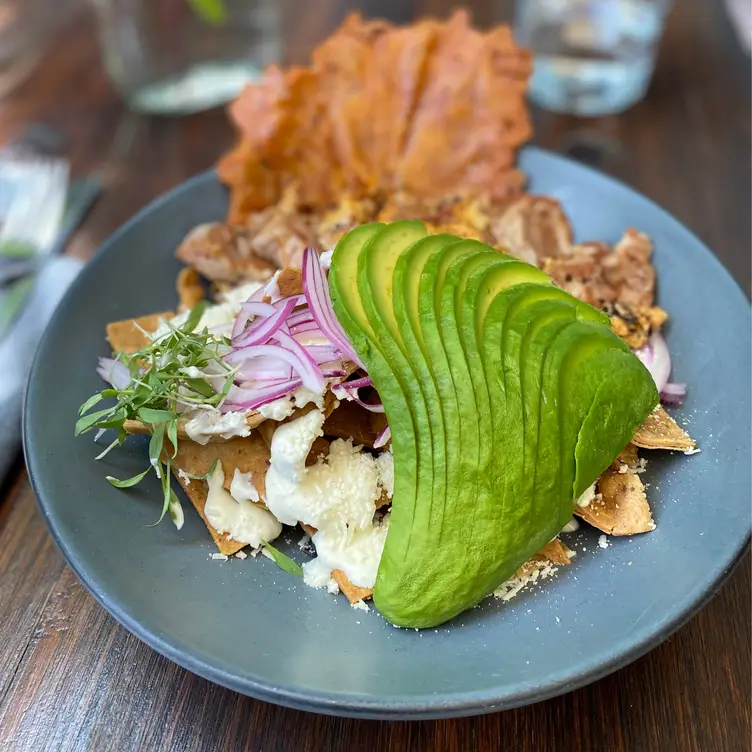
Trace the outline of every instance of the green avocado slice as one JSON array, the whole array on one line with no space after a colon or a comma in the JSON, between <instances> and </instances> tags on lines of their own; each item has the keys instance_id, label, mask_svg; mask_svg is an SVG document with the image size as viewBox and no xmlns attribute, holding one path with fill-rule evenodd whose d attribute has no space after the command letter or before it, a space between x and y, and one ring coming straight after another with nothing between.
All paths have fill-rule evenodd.
<instances>
[{"instance_id":1,"label":"green avocado slice","mask_svg":"<svg viewBox=\"0 0 752 752\"><path fill-rule=\"evenodd\" d=\"M396 464L394 473L401 472L406 460L415 468L415 498L433 498L432 442L426 403L418 377L419 370L414 357L407 357L403 336L404 322L396 319L393 302L393 279L395 266L405 251L427 234L423 223L412 221L399 221L387 225L366 243L358 259L357 282L358 290L380 351L390 367L397 380L413 425L415 455L406 455L393 440ZM426 537L428 525L425 515L418 517L415 513L423 511L424 506L403 504L394 510L396 529L407 531L406 537L395 535L386 557L394 556L401 561L415 534L421 542ZM384 403L390 427L395 416Z\"/></svg>"},{"instance_id":2,"label":"green avocado slice","mask_svg":"<svg viewBox=\"0 0 752 752\"><path fill-rule=\"evenodd\" d=\"M424 397L428 414L431 439L431 452L433 471L433 494L430 502L422 512L430 525L435 510L441 506L445 497L446 474L444 421L435 378L420 327L419 284L423 267L430 256L440 251L442 247L457 240L454 236L439 234L425 237L416 243L401 255L394 269L393 284L393 296L394 314L397 321L402 323L401 332L406 353L420 353L420 357L413 357L417 370L416 376Z\"/></svg>"},{"instance_id":3,"label":"green avocado slice","mask_svg":"<svg viewBox=\"0 0 752 752\"><path fill-rule=\"evenodd\" d=\"M335 311L380 393L392 432L396 471L391 520L375 586L374 602L387 619L402 627L430 627L447 620L487 595L560 530L571 514L575 499L615 457L659 399L649 373L610 329L607 317L557 288L540 271L477 242L446 236L428 236L418 223L402 222L379 228L356 229L342 239L335 250L329 279Z\"/></svg>"}]
</instances>

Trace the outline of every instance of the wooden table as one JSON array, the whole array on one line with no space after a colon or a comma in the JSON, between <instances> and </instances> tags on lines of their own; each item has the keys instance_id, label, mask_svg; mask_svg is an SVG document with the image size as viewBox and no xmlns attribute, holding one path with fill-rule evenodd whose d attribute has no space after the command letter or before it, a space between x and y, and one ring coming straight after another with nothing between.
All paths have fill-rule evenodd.
<instances>
[{"instance_id":1,"label":"wooden table","mask_svg":"<svg viewBox=\"0 0 752 752\"><path fill-rule=\"evenodd\" d=\"M0 495L0 748L11 750L344 750L645 750L676 751L748 750L750 737L750 563L748 555L715 600L667 642L632 665L588 687L530 707L483 717L449 721L394 723L337 719L289 710L246 698L197 678L164 659L126 632L92 600L63 562L41 520L21 460ZM587 122L537 113L537 143L589 158L663 205L701 236L745 285L750 277L750 61L743 55L719 2L687 0L675 4L649 98L622 116ZM99 62L91 24L83 20L52 49L32 79L13 96L0 103L0 145L33 121L45 121L63 130L76 174L105 167L107 191L71 244L70 253L87 258L103 238L150 199L212 163L233 139L221 110L178 120L140 118L126 113L111 90ZM321 3L291 21L288 34L299 57L331 26L337 2ZM481 23L493 20L493 3L475 3ZM413 3L442 13L449 3ZM404 3L393 3L405 21Z\"/></svg>"}]
</instances>

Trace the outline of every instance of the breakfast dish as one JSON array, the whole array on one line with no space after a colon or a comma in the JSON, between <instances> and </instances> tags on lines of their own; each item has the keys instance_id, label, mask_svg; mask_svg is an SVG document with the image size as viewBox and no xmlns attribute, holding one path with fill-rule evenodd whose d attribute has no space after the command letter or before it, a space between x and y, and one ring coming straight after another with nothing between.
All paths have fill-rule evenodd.
<instances>
[{"instance_id":1,"label":"breakfast dish","mask_svg":"<svg viewBox=\"0 0 752 752\"><path fill-rule=\"evenodd\" d=\"M689 458L678 452L637 450L648 466L638 475L649 500L655 530L643 535L611 536L580 521L579 530L559 537L576 555L567 566L533 560L503 586L509 600L490 598L437 629L395 629L372 608L370 613L347 607L345 599L309 587L264 556L213 560L220 555L203 521L174 482L184 510L184 525L178 532L168 518L154 528L163 495L154 471L129 490L114 489L106 475L124 479L142 472L148 463L149 436L134 436L101 460L93 460L115 438L107 433L92 445L93 432L71 439L77 408L104 385L95 370L98 358L112 356L103 335L109 322L178 309L173 285L181 267L170 254L196 223L216 221L228 211L225 193L212 172L199 177L152 205L111 239L86 268L59 310L42 343L29 383L25 419L25 453L42 514L65 558L93 597L131 632L170 659L215 682L268 701L320 712L383 718L443 717L485 712L540 700L590 682L643 654L684 623L720 585L747 543L749 530L748 455L748 306L743 296L706 247L658 207L612 180L554 155L527 146L518 156L531 194L554 197L567 213L576 239L601 238L614 245L634 217L656 245L651 260L660 283L657 304L672 314L665 327L675 374L689 385L684 404L665 408L701 442L702 452ZM302 565L313 556L300 550L301 533L288 527L271 545Z\"/></svg>"},{"instance_id":2,"label":"breakfast dish","mask_svg":"<svg viewBox=\"0 0 752 752\"><path fill-rule=\"evenodd\" d=\"M270 70L262 83L247 90L232 108L242 139L219 167L231 190L229 221L193 229L176 251L187 264L176 280L183 310L112 323L107 332L114 357L101 359L98 372L111 386L83 404L76 431L117 431L99 460L133 433L149 433L149 466L129 479L107 478L117 488L131 488L153 470L162 485L163 510L180 530L185 514L169 478L172 471L217 544L218 557L264 553L310 585L345 594L359 609L372 597L380 611L397 626L434 627L494 593L504 600L575 555L557 536L577 529L577 516L609 535L632 535L656 528L640 476L645 466L636 448L695 451L695 443L658 404L681 402L686 388L669 381L671 362L660 330L668 315L655 305L651 238L629 229L613 248L599 242L575 244L569 221L556 200L523 193L524 177L515 165L516 148L530 133L522 100L530 61L502 28L483 35L471 29L461 11L446 23L427 21L403 30L353 17L315 52L310 69ZM301 566L273 546L285 526L302 526L315 556ZM453 143L452 127L477 134L440 161L428 155L437 138ZM417 72L400 91L382 83L403 73L406 60ZM317 165L311 169L306 139L332 145L316 152ZM215 285L215 303L204 302L201 275ZM331 95L359 91L357 108ZM493 101L489 126L483 126L484 104ZM354 63L376 56L378 69ZM384 121L361 112L389 112ZM499 162L483 159L492 146ZM454 60L459 45L467 59Z\"/></svg>"},{"instance_id":3,"label":"breakfast dish","mask_svg":"<svg viewBox=\"0 0 752 752\"><path fill-rule=\"evenodd\" d=\"M463 79L440 51L450 29L434 22L400 31L354 18L340 39L348 57L318 57L327 74L276 70L232 109L242 138L218 171L200 175L146 208L108 241L82 272L44 335L28 384L23 439L29 474L53 537L81 582L114 617L161 654L212 681L265 700L319 712L379 718L434 718L486 712L538 701L595 680L645 653L679 627L715 592L747 544L749 533L749 306L738 288L702 243L656 205L607 177L535 147L518 148L530 130L520 88L530 59L500 32L487 41L458 16L451 23L474 70ZM444 360L431 337L424 356L396 336L385 318L373 353L363 346L377 300L343 284L341 244L373 222L421 234L411 245L383 244L376 258L393 261L392 307L416 290L402 271L412 247L448 240L432 257L473 240L499 276L522 263L545 310L592 315L600 357L628 359L634 401L617 388L609 436L581 446L580 483L597 482L572 504L579 487L557 497L528 493L539 477L505 467L493 476L478 469L503 461L495 447L533 447L549 460L551 431L528 432L534 414L549 423L557 411L539 410L548 384L525 367L518 399L483 413L475 396L500 401L494 374L518 378L512 362L532 363L537 350L511 336L494 363L467 357L466 306L447 307L455 274L444 277L438 302L428 298L403 336L422 334L438 310L461 339ZM315 365L327 386L304 406L305 392L246 408L261 377L274 388L276 362L207 366L239 349L279 344L232 346L235 338L258 336L257 325L276 326L267 307L240 313L245 302L294 306L284 321L288 329L308 326L302 270L307 247L315 248L335 318L353 351ZM417 85L406 89L410 127L364 135L355 109L339 122L322 113L330 89L367 70L374 44L395 51L377 56L386 76L418 70ZM434 159L442 151L417 135L433 121L452 122L472 140L475 131L462 120L468 102L480 106L484 89L473 81L486 81L507 113L503 128L490 116L482 143L505 139L491 179L455 138L451 164L434 164L436 190L402 168L409 142ZM506 515L520 511L524 525L500 525L498 537L489 536L482 514L477 536L466 514L469 491L453 480L440 496L419 483L441 486L440 457L456 457L457 436L464 449L462 473L484 499L486 478L497 478ZM272 444L292 438L275 463L277 489L294 474L326 483L328 501L341 498L338 467L358 467L357 504L306 506L307 493L276 496L276 515L268 508ZM405 512L428 520L426 499L449 518L447 541L435 542L432 524L412 527L412 541L442 549L442 567L405 541ZM326 533L344 513L380 557L341 558L343 537ZM301 171L291 153L277 149L292 132L307 145L299 114L331 148L297 150L304 158L327 157ZM460 107L450 118L436 96L423 97L437 64ZM95 424L131 390L135 398L100 436ZM400 545L428 587L399 579ZM493 595L471 608L456 580L483 592L502 577ZM478 428L500 414L511 430L492 433L491 453ZM432 375L397 391L403 367ZM80 406L104 389L103 378L117 382L108 395L78 414ZM546 476L565 467L560 451L552 461L534 463ZM346 321L345 303L361 300L367 315ZM626 373L612 368L603 380L610 395ZM329 356L324 342L297 343L313 356ZM465 192L447 192L444 170L449 168ZM493 298L503 307L513 287L498 285ZM569 404L586 399L593 382L586 379ZM73 423L90 419L91 430L73 439ZM365 264L370 243L348 245ZM410 436L432 451L409 455ZM562 422L565 435L582 420L570 413ZM351 160L330 155L357 154L358 171L343 168ZM262 169L271 163L284 179L274 180ZM237 408L223 413L232 386ZM362 146L396 142L371 154ZM632 420L634 435L615 442ZM307 96L290 97L299 79ZM425 599L413 609L404 593ZM181 355L180 376L168 353ZM454 378L465 362L470 379ZM641 372L629 349L649 367ZM191 405L178 413L176 397ZM702 441L700 453L686 431Z\"/></svg>"}]
</instances>

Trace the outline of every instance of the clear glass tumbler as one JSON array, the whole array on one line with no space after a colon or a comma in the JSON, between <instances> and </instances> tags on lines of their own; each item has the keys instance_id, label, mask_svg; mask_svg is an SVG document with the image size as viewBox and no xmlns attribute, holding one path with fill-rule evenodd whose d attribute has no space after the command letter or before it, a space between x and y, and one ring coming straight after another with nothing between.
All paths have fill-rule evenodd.
<instances>
[{"instance_id":1,"label":"clear glass tumbler","mask_svg":"<svg viewBox=\"0 0 752 752\"><path fill-rule=\"evenodd\" d=\"M518 42L530 48L535 56L534 73L530 83L530 98L537 104L552 111L583 116L597 116L621 112L640 100L646 93L654 67L655 57L671 0L517 0L516 37Z\"/></svg>"},{"instance_id":2,"label":"clear glass tumbler","mask_svg":"<svg viewBox=\"0 0 752 752\"><path fill-rule=\"evenodd\" d=\"M267 65L280 59L279 0L94 0L99 19L101 46L105 65L115 85L133 110L158 114L188 114L224 103L235 97L247 82L257 80Z\"/></svg>"}]
</instances>

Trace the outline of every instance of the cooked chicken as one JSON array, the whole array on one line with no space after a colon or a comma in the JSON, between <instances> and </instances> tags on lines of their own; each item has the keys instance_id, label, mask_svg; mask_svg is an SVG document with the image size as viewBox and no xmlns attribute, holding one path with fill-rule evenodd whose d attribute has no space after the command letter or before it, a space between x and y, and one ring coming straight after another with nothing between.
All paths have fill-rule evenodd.
<instances>
[{"instance_id":1,"label":"cooked chicken","mask_svg":"<svg viewBox=\"0 0 752 752\"><path fill-rule=\"evenodd\" d=\"M277 267L260 256L252 246L250 233L244 228L231 226L220 223L209 223L196 226L185 238L176 251L177 258L192 267L209 280L220 282L237 283L246 280L264 281L269 279Z\"/></svg>"}]
</instances>

